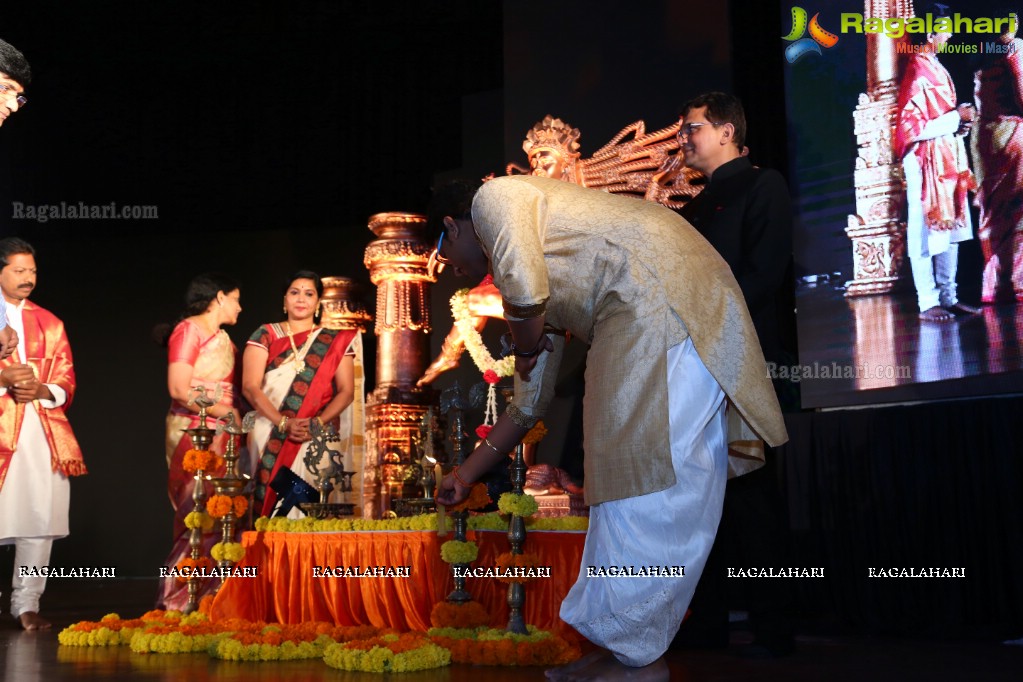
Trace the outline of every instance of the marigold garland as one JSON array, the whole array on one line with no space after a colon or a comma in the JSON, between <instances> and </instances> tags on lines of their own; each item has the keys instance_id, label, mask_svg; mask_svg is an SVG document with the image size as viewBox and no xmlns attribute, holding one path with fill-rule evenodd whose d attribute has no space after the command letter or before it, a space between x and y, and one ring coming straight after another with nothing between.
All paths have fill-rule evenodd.
<instances>
[{"instance_id":1,"label":"marigold garland","mask_svg":"<svg viewBox=\"0 0 1023 682\"><path fill-rule=\"evenodd\" d=\"M387 530L396 531L437 531L436 514L423 514L417 516L378 520L370 519L329 519L319 520L306 517L299 519L288 519L284 517L261 517L255 521L255 529L260 532L286 532L299 533L322 532L354 532ZM588 518L584 516L567 516L526 519L526 525L529 530L569 531L585 531L588 527ZM469 515L468 528L472 530L490 530L507 531L508 521L497 513Z\"/></svg>"},{"instance_id":2,"label":"marigold garland","mask_svg":"<svg viewBox=\"0 0 1023 682\"><path fill-rule=\"evenodd\" d=\"M441 556L443 561L450 564L464 564L473 562L477 558L478 552L478 547L474 542L466 541L451 540L441 544Z\"/></svg>"},{"instance_id":3,"label":"marigold garland","mask_svg":"<svg viewBox=\"0 0 1023 682\"><path fill-rule=\"evenodd\" d=\"M500 512L507 514L511 514L525 518L529 518L538 511L538 504L533 496L527 494L503 493L498 500L498 508Z\"/></svg>"},{"instance_id":4,"label":"marigold garland","mask_svg":"<svg viewBox=\"0 0 1023 682\"><path fill-rule=\"evenodd\" d=\"M522 441L523 445L529 445L538 443L547 435L548 431L543 421L539 419L532 428L524 437Z\"/></svg>"},{"instance_id":5,"label":"marigold garland","mask_svg":"<svg viewBox=\"0 0 1023 682\"><path fill-rule=\"evenodd\" d=\"M373 626L337 626L324 622L305 622L298 624L277 624L267 625L258 631L241 631L219 638L211 644L208 653L212 657L224 660L249 661L267 661L321 658L327 646L337 642L346 642L376 636L381 630Z\"/></svg>"},{"instance_id":6,"label":"marigold garland","mask_svg":"<svg viewBox=\"0 0 1023 682\"><path fill-rule=\"evenodd\" d=\"M117 613L106 614L99 622L82 621L67 627L58 634L58 642L63 645L70 646L116 646L128 644L133 636L145 626L146 622L141 618L126 620L121 620Z\"/></svg>"},{"instance_id":7,"label":"marigold garland","mask_svg":"<svg viewBox=\"0 0 1023 682\"><path fill-rule=\"evenodd\" d=\"M221 518L234 508L230 496L220 495L213 495L208 500L206 504L207 513L214 518Z\"/></svg>"},{"instance_id":8,"label":"marigold garland","mask_svg":"<svg viewBox=\"0 0 1023 682\"><path fill-rule=\"evenodd\" d=\"M220 562L226 560L235 563L241 561L245 554L245 548L241 543L229 542L226 543L218 542L211 549L211 555L215 561Z\"/></svg>"},{"instance_id":9,"label":"marigold garland","mask_svg":"<svg viewBox=\"0 0 1023 682\"><path fill-rule=\"evenodd\" d=\"M331 667L352 671L375 672L408 672L430 669L449 665L451 658L450 652L434 643L420 633L409 633L401 635L384 635L380 637L341 644L333 644L328 646L324 654L324 662Z\"/></svg>"},{"instance_id":10,"label":"marigold garland","mask_svg":"<svg viewBox=\"0 0 1023 682\"><path fill-rule=\"evenodd\" d=\"M550 665L561 665L577 659L581 654L578 647L547 631L543 631L531 626L526 626L530 634L522 635L489 628L480 628L473 630L431 629L427 632L431 640L450 651L452 662L479 665L529 666Z\"/></svg>"},{"instance_id":11,"label":"marigold garland","mask_svg":"<svg viewBox=\"0 0 1023 682\"><path fill-rule=\"evenodd\" d=\"M182 467L186 472L194 473L201 471L206 472L219 469L223 462L223 458L209 450L204 450L188 449L183 458Z\"/></svg>"},{"instance_id":12,"label":"marigold garland","mask_svg":"<svg viewBox=\"0 0 1023 682\"><path fill-rule=\"evenodd\" d=\"M212 531L215 524L215 519L205 512L193 511L187 514L184 520L185 526L190 529L201 528L204 533Z\"/></svg>"},{"instance_id":13,"label":"marigold garland","mask_svg":"<svg viewBox=\"0 0 1023 682\"><path fill-rule=\"evenodd\" d=\"M196 572L200 573L209 572L214 566L213 561L207 557L199 557L197 560L190 557L185 557L180 560L176 566L177 574L176 579L180 582L187 582L191 574Z\"/></svg>"},{"instance_id":14,"label":"marigold garland","mask_svg":"<svg viewBox=\"0 0 1023 682\"><path fill-rule=\"evenodd\" d=\"M236 517L242 516L248 507L248 502L246 497L241 495L232 497L225 495L213 495L208 500L206 506L207 512L214 518L221 518L233 511Z\"/></svg>"},{"instance_id":15,"label":"marigold garland","mask_svg":"<svg viewBox=\"0 0 1023 682\"><path fill-rule=\"evenodd\" d=\"M513 572L517 569L535 569L541 566L539 557L535 554L525 553L516 555L510 552L506 552L499 555L495 560L495 567L502 573L511 571ZM500 581L506 583L527 583L537 578L533 577L517 576L507 577L496 577Z\"/></svg>"},{"instance_id":16,"label":"marigold garland","mask_svg":"<svg viewBox=\"0 0 1023 682\"><path fill-rule=\"evenodd\" d=\"M468 299L469 289L465 288L455 292L450 301L451 309L454 321L454 325L458 330L466 349L480 371L485 373L489 370L495 372L498 377L507 377L513 375L515 358L511 356L498 360L493 357L484 344L481 336L473 324L471 313L468 306Z\"/></svg>"},{"instance_id":17,"label":"marigold garland","mask_svg":"<svg viewBox=\"0 0 1023 682\"><path fill-rule=\"evenodd\" d=\"M475 628L488 625L490 621L490 617L487 611L479 602L471 601L462 603L445 601L441 601L434 605L430 617L430 621L434 628Z\"/></svg>"},{"instance_id":18,"label":"marigold garland","mask_svg":"<svg viewBox=\"0 0 1023 682\"><path fill-rule=\"evenodd\" d=\"M465 510L474 510L483 508L492 503L492 500L489 495L487 487L485 483L476 483L471 489L469 497L459 504L449 507L448 510L454 512Z\"/></svg>"}]
</instances>

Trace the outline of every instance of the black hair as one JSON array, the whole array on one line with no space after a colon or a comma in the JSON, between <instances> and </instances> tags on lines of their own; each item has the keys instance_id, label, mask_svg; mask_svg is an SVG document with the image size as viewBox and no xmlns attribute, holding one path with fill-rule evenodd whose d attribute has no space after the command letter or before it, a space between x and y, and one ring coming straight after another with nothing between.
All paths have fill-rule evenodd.
<instances>
[{"instance_id":1,"label":"black hair","mask_svg":"<svg viewBox=\"0 0 1023 682\"><path fill-rule=\"evenodd\" d=\"M322 280L319 274L310 270L298 270L290 275L285 281L282 288L282 295L287 295L288 291L294 282L299 279L309 279L313 281L319 299L323 297L323 285Z\"/></svg>"},{"instance_id":2,"label":"black hair","mask_svg":"<svg viewBox=\"0 0 1023 682\"><path fill-rule=\"evenodd\" d=\"M734 129L733 143L741 150L745 144L746 138L746 121L743 107L740 100L735 96L722 92L714 91L699 95L690 100L682 107L679 118L683 118L690 111L697 108L706 107L706 115L709 122L714 123L731 123Z\"/></svg>"},{"instance_id":3,"label":"black hair","mask_svg":"<svg viewBox=\"0 0 1023 682\"><path fill-rule=\"evenodd\" d=\"M8 259L11 255L22 254L35 255L35 249L27 242L17 237L7 237L0 240L0 268L5 267L9 264Z\"/></svg>"},{"instance_id":4,"label":"black hair","mask_svg":"<svg viewBox=\"0 0 1023 682\"><path fill-rule=\"evenodd\" d=\"M185 300L185 308L182 314L181 319L191 316L199 315L206 312L211 302L216 299L219 292L227 294L241 288L235 279L220 273L204 273L193 278L190 282L186 291Z\"/></svg>"},{"instance_id":5,"label":"black hair","mask_svg":"<svg viewBox=\"0 0 1023 682\"><path fill-rule=\"evenodd\" d=\"M31 69L28 62L22 53L9 43L0 39L0 71L10 79L16 82L23 87L27 87L31 82Z\"/></svg>"},{"instance_id":6,"label":"black hair","mask_svg":"<svg viewBox=\"0 0 1023 682\"><path fill-rule=\"evenodd\" d=\"M443 219L448 216L459 219L469 219L471 215L472 200L483 182L463 179L449 181L434 188L427 212L427 239L434 244L443 230Z\"/></svg>"},{"instance_id":7,"label":"black hair","mask_svg":"<svg viewBox=\"0 0 1023 682\"><path fill-rule=\"evenodd\" d=\"M236 290L240 290L240 284L234 279L221 273L211 272L197 275L190 281L185 294L185 307L175 324L160 323L154 326L151 332L153 340L159 345L166 347L176 325L186 318L204 313L219 292L229 293Z\"/></svg>"}]
</instances>

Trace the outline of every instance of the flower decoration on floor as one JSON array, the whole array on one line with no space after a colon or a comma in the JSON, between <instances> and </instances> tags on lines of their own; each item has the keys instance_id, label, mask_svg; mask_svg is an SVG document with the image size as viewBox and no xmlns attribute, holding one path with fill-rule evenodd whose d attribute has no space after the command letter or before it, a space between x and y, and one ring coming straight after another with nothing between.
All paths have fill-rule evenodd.
<instances>
[{"instance_id":1,"label":"flower decoration on floor","mask_svg":"<svg viewBox=\"0 0 1023 682\"><path fill-rule=\"evenodd\" d=\"M371 626L337 626L324 622L306 622L298 624L277 624L267 625L256 632L241 631L218 638L207 650L211 657L224 660L247 661L278 661L322 658L327 646L339 642L345 642L377 636L381 629Z\"/></svg>"},{"instance_id":2,"label":"flower decoration on floor","mask_svg":"<svg viewBox=\"0 0 1023 682\"><path fill-rule=\"evenodd\" d=\"M431 624L436 628L471 629L488 625L491 620L487 610L477 601L457 602L442 601L434 605L430 617Z\"/></svg>"},{"instance_id":3,"label":"flower decoration on floor","mask_svg":"<svg viewBox=\"0 0 1023 682\"><path fill-rule=\"evenodd\" d=\"M538 505L534 497L527 494L503 493L498 500L498 508L501 513L507 514L511 514L525 518L533 516L538 510Z\"/></svg>"},{"instance_id":4,"label":"flower decoration on floor","mask_svg":"<svg viewBox=\"0 0 1023 682\"><path fill-rule=\"evenodd\" d=\"M473 562L477 558L478 552L478 547L473 541L465 541L451 540L441 544L441 554L442 560L449 564L465 564Z\"/></svg>"},{"instance_id":5,"label":"flower decoration on floor","mask_svg":"<svg viewBox=\"0 0 1023 682\"><path fill-rule=\"evenodd\" d=\"M117 613L106 614L99 622L82 621L66 628L58 634L58 642L63 645L70 646L110 646L127 645L135 634L141 631L146 623L142 618L121 620Z\"/></svg>"},{"instance_id":6,"label":"flower decoration on floor","mask_svg":"<svg viewBox=\"0 0 1023 682\"><path fill-rule=\"evenodd\" d=\"M526 666L561 665L577 659L581 654L578 647L547 631L541 631L530 624L526 636L501 630L488 628L468 629L432 628L427 632L432 641L451 652L451 662L478 665Z\"/></svg>"},{"instance_id":7,"label":"flower decoration on floor","mask_svg":"<svg viewBox=\"0 0 1023 682\"><path fill-rule=\"evenodd\" d=\"M374 638L355 641L342 644L332 644L327 647L323 659L328 666L344 670L382 673L387 672L410 672L448 666L452 657L448 650L436 644L420 633L407 633L402 635L388 634Z\"/></svg>"},{"instance_id":8,"label":"flower decoration on floor","mask_svg":"<svg viewBox=\"0 0 1023 682\"><path fill-rule=\"evenodd\" d=\"M230 542L218 542L211 549L211 555L215 561L220 562L225 560L235 563L239 562L245 555L245 549L240 543Z\"/></svg>"}]
</instances>

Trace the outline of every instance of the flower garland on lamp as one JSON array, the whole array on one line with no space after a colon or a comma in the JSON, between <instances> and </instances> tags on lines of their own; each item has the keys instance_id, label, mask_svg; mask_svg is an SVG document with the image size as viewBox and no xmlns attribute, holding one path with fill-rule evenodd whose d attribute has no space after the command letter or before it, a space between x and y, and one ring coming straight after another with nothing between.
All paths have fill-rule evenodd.
<instances>
[{"instance_id":1,"label":"flower garland on lamp","mask_svg":"<svg viewBox=\"0 0 1023 682\"><path fill-rule=\"evenodd\" d=\"M457 601L449 599L435 604L431 611L430 620L433 627L477 627L489 624L489 615L484 607L474 600ZM478 546L472 541L449 540L441 545L441 559L447 563L454 565L468 565L478 557ZM451 508L454 512L468 511L485 507L492 502L485 484L479 482L473 486L467 499Z\"/></svg>"}]
</instances>

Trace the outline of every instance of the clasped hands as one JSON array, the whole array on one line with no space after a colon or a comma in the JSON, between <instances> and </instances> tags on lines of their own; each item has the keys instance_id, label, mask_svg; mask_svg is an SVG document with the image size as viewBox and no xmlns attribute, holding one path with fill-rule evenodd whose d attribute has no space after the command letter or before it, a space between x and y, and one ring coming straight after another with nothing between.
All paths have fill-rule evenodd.
<instances>
[{"instance_id":1,"label":"clasped hands","mask_svg":"<svg viewBox=\"0 0 1023 682\"><path fill-rule=\"evenodd\" d=\"M21 403L27 403L37 399L52 399L52 395L47 387L38 380L32 367L25 364L14 364L0 371L0 386L7 388L16 402Z\"/></svg>"},{"instance_id":2,"label":"clasped hands","mask_svg":"<svg viewBox=\"0 0 1023 682\"><path fill-rule=\"evenodd\" d=\"M957 135L965 135L970 132L977 115L977 111L974 105L970 103L963 103L957 106L957 110L960 116L960 121L959 126L956 132Z\"/></svg>"},{"instance_id":3,"label":"clasped hands","mask_svg":"<svg viewBox=\"0 0 1023 682\"><path fill-rule=\"evenodd\" d=\"M310 441L312 437L310 430L311 421L315 418L289 418L285 427L284 432L288 439L300 443Z\"/></svg>"}]
</instances>

